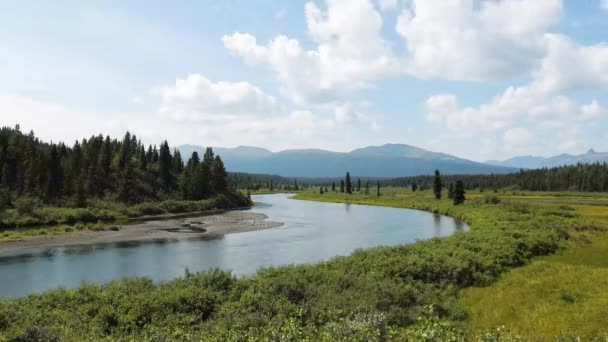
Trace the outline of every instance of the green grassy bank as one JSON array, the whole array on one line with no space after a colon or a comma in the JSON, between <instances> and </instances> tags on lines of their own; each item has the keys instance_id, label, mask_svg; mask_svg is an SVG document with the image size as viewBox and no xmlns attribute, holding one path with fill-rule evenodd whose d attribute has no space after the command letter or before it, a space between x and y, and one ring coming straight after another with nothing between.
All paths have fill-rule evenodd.
<instances>
[{"instance_id":1,"label":"green grassy bank","mask_svg":"<svg viewBox=\"0 0 608 342\"><path fill-rule=\"evenodd\" d=\"M483 196L456 207L448 199L436 200L428 193L412 193L404 189L382 189L382 196L358 194L300 192L296 197L300 199L356 203L420 209L450 215L465 221L472 227L469 232L407 245L359 250L350 255L313 265L290 266L262 269L255 275L238 279L225 272L216 271L156 284L147 279L129 279L101 285L84 285L75 289L55 290L18 299L0 301L0 340L22 339L101 340L132 340L337 341L375 341L398 340L427 341L501 341L516 340L517 336L538 338L510 327L512 321L497 319L492 325L473 325L476 315L471 305L482 302L482 297L467 302L462 289L488 289L497 287L512 273L535 265L532 259L557 253L567 258L567 253L604 234L606 226L598 221L586 218L572 206L501 200ZM593 336L575 327L543 334L544 341L581 335L602 338L601 326L597 325ZM511 333L498 328L505 324Z\"/></svg>"},{"instance_id":2,"label":"green grassy bank","mask_svg":"<svg viewBox=\"0 0 608 342\"><path fill-rule=\"evenodd\" d=\"M251 204L247 197L239 193L226 192L205 200L196 201L176 200L170 200L140 203L135 205L128 205L120 202L112 201L93 200L88 202L85 208L54 207L44 206L34 199L26 199L18 203L17 208L0 211L0 241L17 239L29 236L57 234L76 231L87 230L95 231L109 229L118 229L117 224L123 224L136 219L144 219L148 217L161 217L174 214L201 212L250 206Z\"/></svg>"}]
</instances>

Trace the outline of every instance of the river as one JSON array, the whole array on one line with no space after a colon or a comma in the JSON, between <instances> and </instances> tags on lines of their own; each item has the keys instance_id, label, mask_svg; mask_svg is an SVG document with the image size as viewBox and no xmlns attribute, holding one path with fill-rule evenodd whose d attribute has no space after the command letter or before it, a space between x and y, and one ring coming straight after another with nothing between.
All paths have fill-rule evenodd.
<instances>
[{"instance_id":1,"label":"river","mask_svg":"<svg viewBox=\"0 0 608 342\"><path fill-rule=\"evenodd\" d=\"M266 214L269 220L285 223L282 227L258 231L225 235L210 239L169 242L124 243L76 247L63 247L41 250L22 255L0 257L0 297L15 297L60 287L74 287L83 282L101 283L125 277L145 276L157 281L183 276L187 267L190 272L203 271L214 268L229 270L238 276L254 273L259 267L316 262L340 255L349 255L354 249L410 243L434 237L446 236L469 229L466 224L453 218L417 210L348 204L325 203L294 200L283 194L252 196L257 205L251 211Z\"/></svg>"}]
</instances>

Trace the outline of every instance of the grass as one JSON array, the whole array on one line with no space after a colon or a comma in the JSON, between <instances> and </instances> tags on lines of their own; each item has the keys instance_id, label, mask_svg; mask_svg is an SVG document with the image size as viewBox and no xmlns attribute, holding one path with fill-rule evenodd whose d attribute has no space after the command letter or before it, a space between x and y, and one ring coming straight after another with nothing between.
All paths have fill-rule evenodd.
<instances>
[{"instance_id":1,"label":"grass","mask_svg":"<svg viewBox=\"0 0 608 342\"><path fill-rule=\"evenodd\" d=\"M600 336L607 340L606 329L608 325L608 237L602 232L582 232L571 235L571 242L558 254L536 258L528 265L508 271L492 286L465 288L460 292L461 299L469 311L469 331L475 332L504 326L514 334L537 340L545 340L565 335L577 336L585 340ZM603 204L608 201L608 194L588 193L541 193L537 192L497 193L473 191L466 196L470 199L479 199L488 195L497 196L503 201L538 203L543 206L539 212L570 215L582 222L608 226L608 207L590 204L580 205L568 205L574 201L584 200ZM415 197L431 198L429 193L415 194L405 189L384 189L381 197L342 194L338 193L300 195L299 198L323 201L349 202L376 205L415 207ZM549 200L552 204L543 204Z\"/></svg>"},{"instance_id":2,"label":"grass","mask_svg":"<svg viewBox=\"0 0 608 342\"><path fill-rule=\"evenodd\" d=\"M507 325L516 333L531 336L553 336L565 331L571 331L586 340L605 331L608 324L608 236L594 236L588 242L572 246L563 253L539 258L527 266L507 272L501 280L491 287L465 289L462 293L462 300L470 309L470 329L475 330L493 327L500 324ZM576 212L586 218L599 222L608 223L608 208L587 205L575 207Z\"/></svg>"}]
</instances>

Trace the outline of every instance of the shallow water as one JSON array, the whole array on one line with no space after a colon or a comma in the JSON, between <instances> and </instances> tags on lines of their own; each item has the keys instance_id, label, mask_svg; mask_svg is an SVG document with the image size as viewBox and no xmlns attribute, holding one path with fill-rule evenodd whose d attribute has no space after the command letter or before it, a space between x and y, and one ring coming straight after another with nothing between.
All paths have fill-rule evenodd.
<instances>
[{"instance_id":1,"label":"shallow water","mask_svg":"<svg viewBox=\"0 0 608 342\"><path fill-rule=\"evenodd\" d=\"M266 230L226 235L222 237L172 242L122 243L102 245L62 248L42 249L27 255L17 255L0 258L0 297L15 297L59 287L73 287L83 282L105 282L124 277L145 276L155 280L164 280L184 275L186 267L192 272L218 268L232 271L238 275L252 274L260 267L321 261L339 255L349 255L354 249L385 245L397 245L440 236L446 236L469 229L465 223L452 218L423 211L360 205L327 203L303 201L289 199L289 195L257 195L252 197L258 205L250 211L266 214L271 221L285 222L285 226Z\"/></svg>"}]
</instances>

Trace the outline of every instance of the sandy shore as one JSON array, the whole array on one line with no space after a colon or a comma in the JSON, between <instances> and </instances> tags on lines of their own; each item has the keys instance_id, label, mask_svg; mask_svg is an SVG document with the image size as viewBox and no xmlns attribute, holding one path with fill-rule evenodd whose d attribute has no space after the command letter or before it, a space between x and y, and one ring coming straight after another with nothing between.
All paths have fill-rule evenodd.
<instances>
[{"instance_id":1,"label":"sandy shore","mask_svg":"<svg viewBox=\"0 0 608 342\"><path fill-rule=\"evenodd\" d=\"M88 245L107 244L123 242L170 241L218 236L226 234L254 231L283 226L283 223L268 221L266 215L257 213L233 211L224 213L196 217L162 220L156 220L119 226L117 231L109 230L96 232L87 231L68 233L57 235L50 235L26 237L19 240L0 242L0 255L13 255L33 249Z\"/></svg>"}]
</instances>

